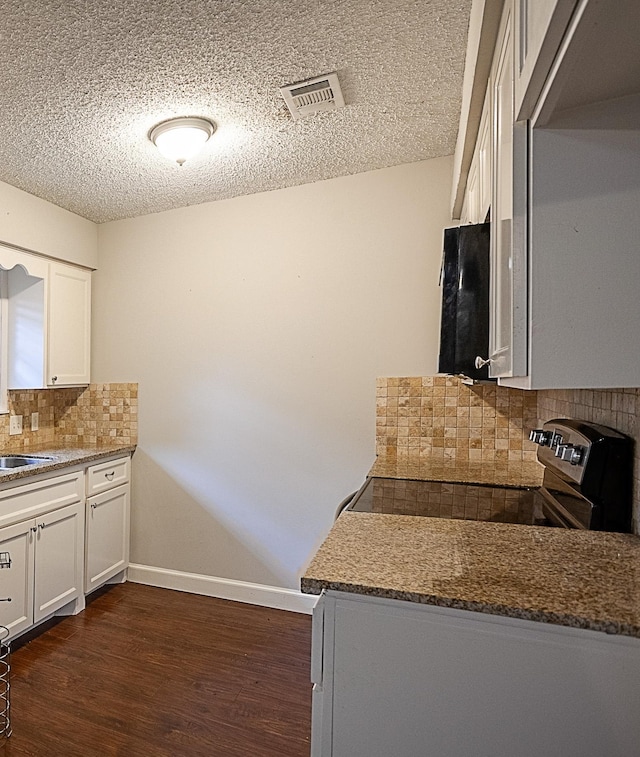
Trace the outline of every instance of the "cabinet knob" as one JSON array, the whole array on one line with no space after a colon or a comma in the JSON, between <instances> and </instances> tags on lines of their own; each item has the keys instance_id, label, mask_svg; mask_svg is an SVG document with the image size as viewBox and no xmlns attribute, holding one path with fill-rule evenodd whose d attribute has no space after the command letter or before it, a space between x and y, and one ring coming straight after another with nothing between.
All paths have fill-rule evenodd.
<instances>
[{"instance_id":1,"label":"cabinet knob","mask_svg":"<svg viewBox=\"0 0 640 757\"><path fill-rule=\"evenodd\" d=\"M43 529L44 529L46 524L44 523L40 523L39 525L38 523L38 528L42 530Z\"/></svg>"},{"instance_id":2,"label":"cabinet knob","mask_svg":"<svg viewBox=\"0 0 640 757\"><path fill-rule=\"evenodd\" d=\"M56 382L57 382L58 378L57 375L51 377L51 382L52 384Z\"/></svg>"},{"instance_id":3,"label":"cabinet knob","mask_svg":"<svg viewBox=\"0 0 640 757\"><path fill-rule=\"evenodd\" d=\"M96 509L97 505L95 503L91 503L91 509L94 510Z\"/></svg>"},{"instance_id":4,"label":"cabinet knob","mask_svg":"<svg viewBox=\"0 0 640 757\"><path fill-rule=\"evenodd\" d=\"M567 444L559 444L556 448L555 456L564 461L568 462L572 465L579 465L582 461L584 453L584 447L579 445Z\"/></svg>"},{"instance_id":5,"label":"cabinet knob","mask_svg":"<svg viewBox=\"0 0 640 757\"><path fill-rule=\"evenodd\" d=\"M38 530L37 526L35 526L30 529L30 530L33 534L34 533Z\"/></svg>"},{"instance_id":6,"label":"cabinet knob","mask_svg":"<svg viewBox=\"0 0 640 757\"><path fill-rule=\"evenodd\" d=\"M489 358L485 359L480 356L475 357L475 362L474 364L476 369L480 369L486 366L491 365L492 361L491 358Z\"/></svg>"},{"instance_id":7,"label":"cabinet knob","mask_svg":"<svg viewBox=\"0 0 640 757\"><path fill-rule=\"evenodd\" d=\"M530 431L529 440L541 446L547 446L550 442L552 434L548 431L540 429L534 429Z\"/></svg>"}]
</instances>

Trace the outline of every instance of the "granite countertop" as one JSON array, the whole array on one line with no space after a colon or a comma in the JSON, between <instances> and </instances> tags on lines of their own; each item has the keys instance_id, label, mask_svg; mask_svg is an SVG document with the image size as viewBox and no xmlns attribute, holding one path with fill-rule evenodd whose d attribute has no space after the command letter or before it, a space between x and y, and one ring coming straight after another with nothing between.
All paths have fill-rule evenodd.
<instances>
[{"instance_id":1,"label":"granite countertop","mask_svg":"<svg viewBox=\"0 0 640 757\"><path fill-rule=\"evenodd\" d=\"M640 538L632 535L508 524L397 515L345 512L338 519L301 580L302 592L314 594L328 589L506 616L624 635L640 637Z\"/></svg>"},{"instance_id":2,"label":"granite countertop","mask_svg":"<svg viewBox=\"0 0 640 757\"><path fill-rule=\"evenodd\" d=\"M16 452L14 451L3 453L7 455L20 455L50 458L41 463L15 468L0 471L0 486L8 482L77 465L86 464L115 455L132 453L137 445L125 444L102 444L97 446L78 448L52 448L30 449L26 451Z\"/></svg>"},{"instance_id":3,"label":"granite countertop","mask_svg":"<svg viewBox=\"0 0 640 757\"><path fill-rule=\"evenodd\" d=\"M541 485L544 467L537 462L509 461L476 461L418 459L399 456L379 456L368 474L372 477L425 480L448 482L487 484L518 487L537 487Z\"/></svg>"}]
</instances>

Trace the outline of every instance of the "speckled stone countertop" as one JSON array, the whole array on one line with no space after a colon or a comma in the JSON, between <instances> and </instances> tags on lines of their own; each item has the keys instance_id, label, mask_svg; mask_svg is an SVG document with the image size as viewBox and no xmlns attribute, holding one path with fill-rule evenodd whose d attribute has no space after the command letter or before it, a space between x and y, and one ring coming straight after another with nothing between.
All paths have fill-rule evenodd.
<instances>
[{"instance_id":1,"label":"speckled stone countertop","mask_svg":"<svg viewBox=\"0 0 640 757\"><path fill-rule=\"evenodd\" d=\"M135 450L136 445L123 445L114 444L80 448L55 448L31 449L27 451L5 453L9 455L21 455L48 458L41 463L4 470L0 470L0 486L8 482L77 465L86 464L115 455L131 453Z\"/></svg>"},{"instance_id":2,"label":"speckled stone countertop","mask_svg":"<svg viewBox=\"0 0 640 757\"><path fill-rule=\"evenodd\" d=\"M631 535L448 519L346 512L339 517L301 580L302 592L318 595L323 589L328 589L461 609L630 636L640 637L640 538Z\"/></svg>"},{"instance_id":3,"label":"speckled stone countertop","mask_svg":"<svg viewBox=\"0 0 640 757\"><path fill-rule=\"evenodd\" d=\"M492 484L500 486L535 487L542 485L543 466L536 462L504 461L487 461L477 462L455 460L441 460L419 459L397 456L377 457L368 476L388 478L426 480L467 483Z\"/></svg>"}]
</instances>

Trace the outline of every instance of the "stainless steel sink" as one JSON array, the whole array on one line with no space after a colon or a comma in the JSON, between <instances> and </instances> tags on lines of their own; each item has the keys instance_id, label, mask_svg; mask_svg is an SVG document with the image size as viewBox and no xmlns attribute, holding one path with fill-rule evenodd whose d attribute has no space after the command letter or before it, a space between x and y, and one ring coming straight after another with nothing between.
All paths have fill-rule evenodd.
<instances>
[{"instance_id":1,"label":"stainless steel sink","mask_svg":"<svg viewBox=\"0 0 640 757\"><path fill-rule=\"evenodd\" d=\"M52 460L52 457L24 455L10 455L6 456L0 456L0 470L5 470L47 462Z\"/></svg>"}]
</instances>

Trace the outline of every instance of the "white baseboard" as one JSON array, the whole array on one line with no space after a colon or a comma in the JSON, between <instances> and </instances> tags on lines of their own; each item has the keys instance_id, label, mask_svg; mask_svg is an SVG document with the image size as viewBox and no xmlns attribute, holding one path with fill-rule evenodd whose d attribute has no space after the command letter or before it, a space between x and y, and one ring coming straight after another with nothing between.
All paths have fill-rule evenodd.
<instances>
[{"instance_id":1,"label":"white baseboard","mask_svg":"<svg viewBox=\"0 0 640 757\"><path fill-rule=\"evenodd\" d=\"M130 564L128 570L128 581L157 587L177 590L207 596L295 612L310 614L318 600L317 596L305 594L295 590L178 571L137 564Z\"/></svg>"}]
</instances>

